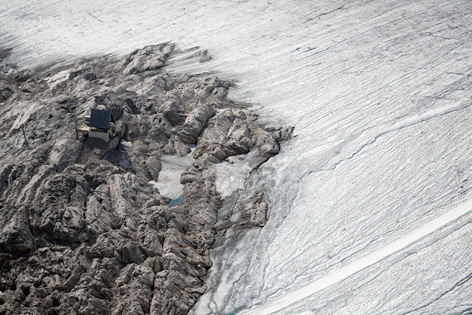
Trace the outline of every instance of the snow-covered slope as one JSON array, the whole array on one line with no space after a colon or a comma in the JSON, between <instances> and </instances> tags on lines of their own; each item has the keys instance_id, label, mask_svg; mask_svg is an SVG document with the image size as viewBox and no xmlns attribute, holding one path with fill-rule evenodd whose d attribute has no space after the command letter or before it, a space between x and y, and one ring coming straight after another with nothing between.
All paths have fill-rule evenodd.
<instances>
[{"instance_id":1,"label":"snow-covered slope","mask_svg":"<svg viewBox=\"0 0 472 315\"><path fill-rule=\"evenodd\" d=\"M143 1L116 0L1 1L0 6L0 43L14 48L12 59L24 67L104 53L124 53L146 44L172 40L183 49L199 45L214 57L210 62L198 64L175 60L174 71L217 71L219 76L237 80L240 84L231 97L259 105L260 118L268 125L287 124L295 126L295 137L278 156L265 163L247 183L246 190L265 190L270 206L270 217L266 227L242 233L230 233L228 243L212 252L214 265L208 291L196 306L194 314L231 314L253 309L254 314L275 311L285 314L345 314L466 313L472 311L472 276L470 215L472 146L470 122L472 115L472 2L467 0L447 1L301 1ZM337 278L330 286L317 288L314 284L325 282ZM381 252L382 259L369 259ZM430 222L442 223L430 229ZM445 220L433 221L443 215Z\"/></svg>"}]
</instances>

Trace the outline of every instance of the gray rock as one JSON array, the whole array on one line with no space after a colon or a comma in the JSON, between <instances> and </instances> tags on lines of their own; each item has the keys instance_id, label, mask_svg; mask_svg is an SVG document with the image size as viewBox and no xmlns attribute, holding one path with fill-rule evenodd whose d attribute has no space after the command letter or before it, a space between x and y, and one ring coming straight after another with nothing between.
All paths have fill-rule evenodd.
<instances>
[{"instance_id":1,"label":"gray rock","mask_svg":"<svg viewBox=\"0 0 472 315\"><path fill-rule=\"evenodd\" d=\"M160 44L139 49L121 58L107 56L81 60L74 64L44 71L25 71L8 80L0 75L0 172L0 302L0 314L186 314L205 290L203 281L212 265L208 251L215 245L216 225L222 200L215 186L216 177L213 165L229 157L257 149L260 155L253 161L262 162L279 151L279 142L290 137L292 129L265 130L256 123L256 115L245 106L225 99L231 84L212 76L175 75L165 72L166 60L175 53L173 44ZM169 200L148 182L159 177L162 155L188 156L192 149L184 143L194 144L193 163L181 176L183 199L177 206L168 207ZM115 134L109 142L94 138L76 140L75 125L84 123L93 108L110 109L122 115L114 124ZM240 228L265 225L267 206L261 194L241 204ZM195 52L202 62L210 58L206 51ZM230 223L221 226L231 227Z\"/></svg>"},{"instance_id":2,"label":"gray rock","mask_svg":"<svg viewBox=\"0 0 472 315\"><path fill-rule=\"evenodd\" d=\"M174 48L174 45L160 44L162 45L147 46L142 49L137 50L129 54L126 59L126 65L123 71L126 75L132 74L139 73L146 71L156 70L162 68L165 64L167 58L172 52Z\"/></svg>"},{"instance_id":3,"label":"gray rock","mask_svg":"<svg viewBox=\"0 0 472 315\"><path fill-rule=\"evenodd\" d=\"M184 123L186 118L186 114L184 110L183 105L177 102L172 100L173 101L168 101L161 106L161 111L172 126L180 125Z\"/></svg>"},{"instance_id":4,"label":"gray rock","mask_svg":"<svg viewBox=\"0 0 472 315\"><path fill-rule=\"evenodd\" d=\"M244 202L240 204L241 211L241 215L239 221L239 225L247 227L256 226L262 227L266 224L267 220L267 215L268 205L263 199L264 195L262 192L258 192L255 196Z\"/></svg>"},{"instance_id":5,"label":"gray rock","mask_svg":"<svg viewBox=\"0 0 472 315\"><path fill-rule=\"evenodd\" d=\"M198 107L191 112L187 117L183 126L180 134L180 138L183 142L188 143L195 144L200 133L205 125L207 121L215 112L214 108L210 105L204 105Z\"/></svg>"}]
</instances>

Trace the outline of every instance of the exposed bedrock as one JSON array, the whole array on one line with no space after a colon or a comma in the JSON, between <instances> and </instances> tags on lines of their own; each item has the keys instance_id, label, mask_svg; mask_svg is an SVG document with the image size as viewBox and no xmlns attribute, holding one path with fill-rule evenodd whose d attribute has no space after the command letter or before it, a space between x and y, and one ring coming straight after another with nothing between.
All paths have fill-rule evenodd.
<instances>
[{"instance_id":1,"label":"exposed bedrock","mask_svg":"<svg viewBox=\"0 0 472 315\"><path fill-rule=\"evenodd\" d=\"M208 254L215 241L215 225L222 200L215 186L215 164L227 158L257 149L261 162L278 153L280 141L290 138L291 129L265 129L256 123L256 115L244 105L228 100L225 95L233 84L208 75L169 74L165 69L168 58L179 53L172 44L161 44L137 50L121 58L107 56L81 60L75 64L54 69L38 69L0 75L0 303L0 314L186 314L205 289L204 282L212 263ZM157 180L162 168L161 159L162 155L188 156L194 163L179 177L183 187L183 198L177 205L170 207L168 198L149 182ZM76 139L75 127L83 123L92 109L110 109L121 118L116 120L114 137L108 143L98 138ZM242 206L242 226L261 226L265 225L267 205L260 193ZM205 51L196 57L208 56Z\"/></svg>"}]
</instances>

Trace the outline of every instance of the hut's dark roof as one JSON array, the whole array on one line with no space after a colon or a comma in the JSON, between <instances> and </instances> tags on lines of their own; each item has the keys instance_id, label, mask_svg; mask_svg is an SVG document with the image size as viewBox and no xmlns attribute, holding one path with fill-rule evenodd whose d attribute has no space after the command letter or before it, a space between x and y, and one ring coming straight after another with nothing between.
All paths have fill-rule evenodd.
<instances>
[{"instance_id":1,"label":"hut's dark roof","mask_svg":"<svg viewBox=\"0 0 472 315\"><path fill-rule=\"evenodd\" d=\"M100 129L108 129L109 127L111 116L111 111L109 110L102 110L92 109L90 119L89 127L92 127Z\"/></svg>"}]
</instances>

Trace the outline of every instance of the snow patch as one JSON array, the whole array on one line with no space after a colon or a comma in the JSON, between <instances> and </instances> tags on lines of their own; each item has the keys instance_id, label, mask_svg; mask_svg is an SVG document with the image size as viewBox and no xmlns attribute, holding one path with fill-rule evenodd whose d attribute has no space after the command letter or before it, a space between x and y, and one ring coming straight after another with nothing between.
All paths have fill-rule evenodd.
<instances>
[{"instance_id":1,"label":"snow patch","mask_svg":"<svg viewBox=\"0 0 472 315\"><path fill-rule=\"evenodd\" d=\"M130 142L123 139L120 141L120 144L124 147L131 147L133 144Z\"/></svg>"},{"instance_id":2,"label":"snow patch","mask_svg":"<svg viewBox=\"0 0 472 315\"><path fill-rule=\"evenodd\" d=\"M162 169L159 174L158 181L150 181L150 183L159 190L160 194L166 197L173 199L179 197L183 192L183 186L180 182L180 178L182 173L192 164L193 160L190 156L181 157L175 156L166 155L161 157Z\"/></svg>"},{"instance_id":3,"label":"snow patch","mask_svg":"<svg viewBox=\"0 0 472 315\"><path fill-rule=\"evenodd\" d=\"M256 149L247 154L229 157L227 160L215 165L214 167L216 172L216 182L215 182L217 190L223 199L229 196L234 192L243 188L246 180L249 176L253 165L253 162L258 153Z\"/></svg>"}]
</instances>

